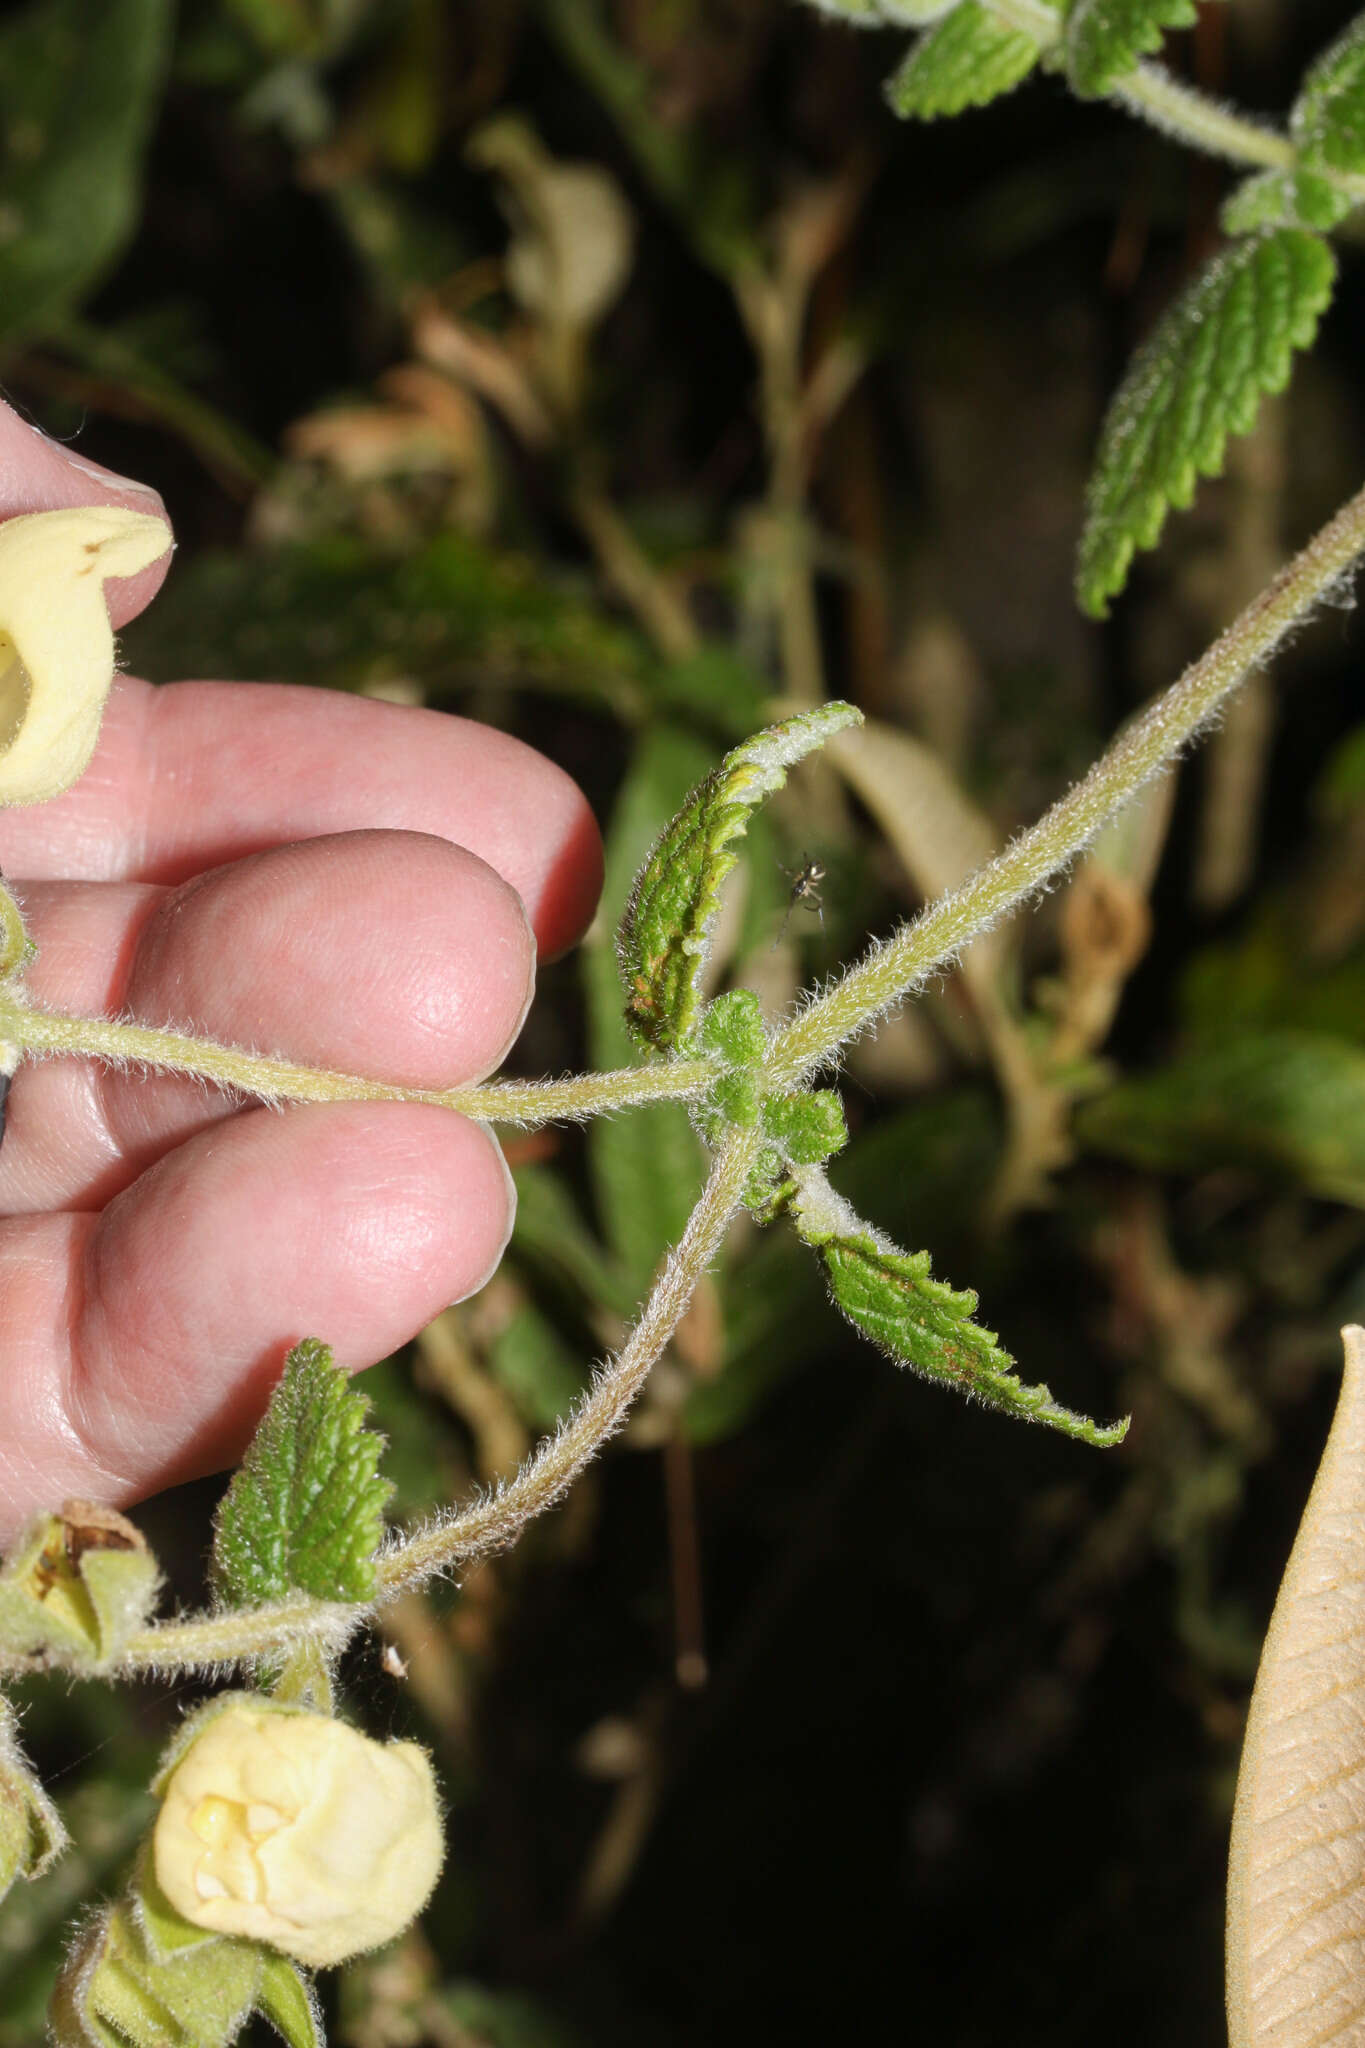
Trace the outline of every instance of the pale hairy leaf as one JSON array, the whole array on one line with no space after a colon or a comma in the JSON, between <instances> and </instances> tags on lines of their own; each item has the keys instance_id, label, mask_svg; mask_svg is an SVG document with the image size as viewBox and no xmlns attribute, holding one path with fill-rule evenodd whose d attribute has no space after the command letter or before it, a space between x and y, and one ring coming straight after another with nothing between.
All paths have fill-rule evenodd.
<instances>
[{"instance_id":1,"label":"pale hairy leaf","mask_svg":"<svg viewBox=\"0 0 1365 2048\"><path fill-rule=\"evenodd\" d=\"M736 862L734 842L744 835L751 811L785 783L789 769L840 729L859 722L860 714L849 704L834 701L765 730L729 753L719 767L693 790L653 847L635 881L618 930L618 958L625 988L627 1024L642 1042L667 1051L693 1043L703 1008L703 977L710 950L722 884Z\"/></svg>"},{"instance_id":2,"label":"pale hairy leaf","mask_svg":"<svg viewBox=\"0 0 1365 2048\"><path fill-rule=\"evenodd\" d=\"M1238 1782L1229 1865L1227 1941L1227 1999L1230 2048L1356 2048L1365 2036L1365 1501L1365 1329L1344 1330L1345 1368L1337 1412L1270 1621L1249 1713Z\"/></svg>"},{"instance_id":3,"label":"pale hairy leaf","mask_svg":"<svg viewBox=\"0 0 1365 2048\"><path fill-rule=\"evenodd\" d=\"M1299 226L1324 232L1332 230L1351 211L1354 203L1349 195L1323 177L1297 168L1290 170L1272 169L1256 173L1240 182L1222 208L1220 221L1225 234L1239 235L1280 226Z\"/></svg>"},{"instance_id":4,"label":"pale hairy leaf","mask_svg":"<svg viewBox=\"0 0 1365 2048\"><path fill-rule=\"evenodd\" d=\"M226 1605L257 1604L300 1590L323 1600L363 1601L374 1594L374 1557L383 1533L383 1507L393 1489L377 1472L384 1439L365 1425L370 1405L321 1342L309 1338L290 1351L283 1374L256 1435L218 1510L212 1557L212 1580L219 1599Z\"/></svg>"},{"instance_id":5,"label":"pale hairy leaf","mask_svg":"<svg viewBox=\"0 0 1365 2048\"><path fill-rule=\"evenodd\" d=\"M1124 583L1134 552L1156 545L1169 508L1190 505L1198 477L1218 474L1229 434L1249 432L1263 396L1286 387L1294 350L1309 346L1336 280L1336 259L1323 239L1300 228L1279 228L1248 237L1217 256L1169 310L1135 358L1106 416L1096 457L1076 578L1081 607L1100 618Z\"/></svg>"}]
</instances>

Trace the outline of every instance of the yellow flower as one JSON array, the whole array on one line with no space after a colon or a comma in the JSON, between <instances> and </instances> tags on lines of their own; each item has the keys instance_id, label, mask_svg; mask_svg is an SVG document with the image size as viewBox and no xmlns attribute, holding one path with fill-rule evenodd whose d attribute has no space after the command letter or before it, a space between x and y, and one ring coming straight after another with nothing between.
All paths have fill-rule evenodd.
<instances>
[{"instance_id":1,"label":"yellow flower","mask_svg":"<svg viewBox=\"0 0 1365 2048\"><path fill-rule=\"evenodd\" d=\"M211 1716L170 1771L153 1837L154 1876L168 1901L188 1922L213 1932L267 1943L311 1967L329 1966L386 1941L402 1931L426 1903L441 1867L443 1844L436 1791L428 1755L413 1743L381 1744L328 1717L235 1700Z\"/></svg>"},{"instance_id":2,"label":"yellow flower","mask_svg":"<svg viewBox=\"0 0 1365 2048\"><path fill-rule=\"evenodd\" d=\"M161 518L108 506L21 515L0 525L0 804L36 804L60 793L82 774L93 752L115 665L114 641L103 593L105 578L130 576L156 562L171 546L170 530Z\"/></svg>"}]
</instances>

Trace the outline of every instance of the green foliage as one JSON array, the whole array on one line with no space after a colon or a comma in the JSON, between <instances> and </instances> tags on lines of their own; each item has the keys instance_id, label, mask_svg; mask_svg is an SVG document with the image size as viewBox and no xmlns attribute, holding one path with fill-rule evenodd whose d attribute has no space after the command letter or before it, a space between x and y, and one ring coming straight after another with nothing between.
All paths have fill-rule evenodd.
<instances>
[{"instance_id":1,"label":"green foliage","mask_svg":"<svg viewBox=\"0 0 1365 2048\"><path fill-rule=\"evenodd\" d=\"M1194 0L1075 0L1067 19L1066 44L1068 75L1077 93L1085 97L1101 97L1145 55L1159 51L1167 30L1192 26L1198 16Z\"/></svg>"},{"instance_id":2,"label":"green foliage","mask_svg":"<svg viewBox=\"0 0 1365 2048\"><path fill-rule=\"evenodd\" d=\"M1290 127L1302 167L1308 171L1358 173L1365 172L1365 15L1359 15L1317 59L1305 75L1298 99L1292 109Z\"/></svg>"},{"instance_id":3,"label":"green foliage","mask_svg":"<svg viewBox=\"0 0 1365 2048\"><path fill-rule=\"evenodd\" d=\"M532 1303L521 1303L493 1340L488 1354L491 1370L529 1423L538 1430L552 1429L582 1390L585 1377L583 1359L564 1340L553 1325Z\"/></svg>"},{"instance_id":4,"label":"green foliage","mask_svg":"<svg viewBox=\"0 0 1365 2048\"><path fill-rule=\"evenodd\" d=\"M1365 1207L1365 1050L1323 1034L1283 1029L1240 1036L1178 1060L1155 1073L1123 1083L1083 1108L1077 1119L1078 1134L1088 1147L1158 1171L1190 1171L1238 1165L1248 1167L1328 1199Z\"/></svg>"},{"instance_id":5,"label":"green foliage","mask_svg":"<svg viewBox=\"0 0 1365 2048\"><path fill-rule=\"evenodd\" d=\"M219 1508L213 1543L212 1582L223 1605L260 1604L299 1590L322 1600L364 1601L374 1594L374 1560L383 1532L383 1511L392 1489L377 1471L384 1440L366 1426L369 1404L319 1341L308 1339L290 1351L283 1374L256 1435Z\"/></svg>"},{"instance_id":6,"label":"green foliage","mask_svg":"<svg viewBox=\"0 0 1365 2048\"><path fill-rule=\"evenodd\" d=\"M767 729L735 750L695 788L659 838L636 878L619 929L619 963L626 994L626 1020L641 1043L664 1051L694 1046L702 1012L704 972L710 951L721 886L736 862L733 842L744 835L750 812L785 783L788 769L837 731L860 720L853 707L835 702Z\"/></svg>"},{"instance_id":7,"label":"green foliage","mask_svg":"<svg viewBox=\"0 0 1365 2048\"><path fill-rule=\"evenodd\" d=\"M589 1136L589 1163L601 1229L633 1308L652 1280L662 1254L681 1234L702 1185L704 1159L685 1106L662 1101L621 1117L595 1121ZM715 755L701 740L671 724L659 723L640 741L616 801L607 838L600 929L607 934L623 914L640 861ZM588 1006L589 1050L594 1066L605 1068L628 1063L639 1055L624 1022L617 959L606 936L586 948L583 967Z\"/></svg>"},{"instance_id":8,"label":"green foliage","mask_svg":"<svg viewBox=\"0 0 1365 2048\"><path fill-rule=\"evenodd\" d=\"M172 26L171 0L105 0L93 10L82 0L40 0L0 28L0 338L29 334L90 290L121 251L136 222L142 161L159 100Z\"/></svg>"},{"instance_id":9,"label":"green foliage","mask_svg":"<svg viewBox=\"0 0 1365 2048\"><path fill-rule=\"evenodd\" d=\"M1014 1361L999 1347L997 1337L973 1320L978 1303L975 1292L955 1290L931 1277L929 1253L906 1254L861 1219L825 1182L805 1182L791 1208L801 1238L818 1249L833 1302L852 1324L888 1355L921 1375L998 1409L1100 1448L1122 1441L1128 1421L1104 1427L1054 1402L1048 1387L1024 1385L1009 1369Z\"/></svg>"},{"instance_id":10,"label":"green foliage","mask_svg":"<svg viewBox=\"0 0 1365 2048\"><path fill-rule=\"evenodd\" d=\"M1042 50L1031 35L1000 22L979 0L964 1L922 36L886 84L886 97L894 112L903 118L930 120L987 104L1017 87L1035 68Z\"/></svg>"},{"instance_id":11,"label":"green foliage","mask_svg":"<svg viewBox=\"0 0 1365 2048\"><path fill-rule=\"evenodd\" d=\"M834 1090L821 1089L770 1098L763 1105L764 1130L786 1159L793 1165L818 1165L847 1145L848 1135L841 1096Z\"/></svg>"},{"instance_id":12,"label":"green foliage","mask_svg":"<svg viewBox=\"0 0 1365 2048\"><path fill-rule=\"evenodd\" d=\"M1228 235L1240 235L1283 226L1299 226L1327 233L1351 212L1354 201L1336 185L1301 169L1261 171L1244 180L1225 202L1220 217L1222 228Z\"/></svg>"},{"instance_id":13,"label":"green foliage","mask_svg":"<svg viewBox=\"0 0 1365 2048\"><path fill-rule=\"evenodd\" d=\"M89 1928L71 1958L53 2000L49 2021L54 2048L230 2048L253 2011L269 2019L291 2048L322 2048L321 2028L313 1998L291 1965L248 1942L213 1938L184 1945L171 1954L159 1954L127 1905L120 1903Z\"/></svg>"},{"instance_id":14,"label":"green foliage","mask_svg":"<svg viewBox=\"0 0 1365 2048\"><path fill-rule=\"evenodd\" d=\"M1310 345L1336 277L1336 262L1325 241L1298 228L1282 228L1247 238L1220 254L1167 313L1134 360L1109 410L1100 438L1079 554L1077 589L1082 607L1098 618L1106 615L1109 601L1122 587L1135 550L1155 546L1169 508L1190 505L1198 476L1219 473L1228 434L1249 431L1262 396L1285 388L1294 349Z\"/></svg>"}]
</instances>

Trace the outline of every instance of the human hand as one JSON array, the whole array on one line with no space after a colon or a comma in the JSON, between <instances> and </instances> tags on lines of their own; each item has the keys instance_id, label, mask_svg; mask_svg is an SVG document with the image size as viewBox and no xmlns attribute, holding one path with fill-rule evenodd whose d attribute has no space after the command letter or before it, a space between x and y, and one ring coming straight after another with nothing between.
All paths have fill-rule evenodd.
<instances>
[{"instance_id":1,"label":"human hand","mask_svg":"<svg viewBox=\"0 0 1365 2048\"><path fill-rule=\"evenodd\" d=\"M294 687L193 682L156 689L124 677L115 682L92 766L67 793L42 806L0 812L0 867L18 895L39 954L27 978L35 1005L85 1014L116 1014L404 1085L441 1088L490 1073L515 1038L531 1000L536 954L561 951L583 931L601 883L600 841L584 798L562 772L517 740L449 715ZM440 1108L407 1102L245 1107L192 1081L62 1060L23 1065L12 1083L0 1156L0 1543L33 1511L77 1494L120 1505L235 1460L259 1417L290 1343L320 1334L348 1367L370 1365L490 1277L510 1234L514 1199L500 1152L485 1130ZM0 407L0 516L97 502L159 512L159 499L49 443ZM115 627L137 614L159 587L170 561L107 588Z\"/></svg>"}]
</instances>

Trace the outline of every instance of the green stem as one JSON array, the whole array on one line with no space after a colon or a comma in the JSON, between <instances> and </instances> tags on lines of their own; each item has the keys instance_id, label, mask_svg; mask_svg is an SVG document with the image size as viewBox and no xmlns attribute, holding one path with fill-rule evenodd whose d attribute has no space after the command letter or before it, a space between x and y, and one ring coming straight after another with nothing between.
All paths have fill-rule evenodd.
<instances>
[{"instance_id":1,"label":"green stem","mask_svg":"<svg viewBox=\"0 0 1365 2048\"><path fill-rule=\"evenodd\" d=\"M1140 118L1187 145L1240 166L1291 170L1298 156L1292 140L1272 126L1238 112L1174 78L1160 65L1142 62L1112 86L1109 96ZM1044 50L1059 42L1065 33L1062 15L1039 0L983 0L989 11L1005 24L1030 36ZM1365 200L1365 178L1322 169L1316 173L1358 201Z\"/></svg>"},{"instance_id":2,"label":"green stem","mask_svg":"<svg viewBox=\"0 0 1365 2048\"><path fill-rule=\"evenodd\" d=\"M599 1372L587 1393L514 1478L473 1504L398 1540L379 1562L379 1598L383 1602L463 1561L508 1545L528 1522L554 1504L618 1428L687 1309L696 1288L717 1255L756 1160L760 1141L755 1131L735 1131L716 1157L705 1189L622 1351ZM131 1677L153 1672L163 1674L287 1655L296 1669L308 1669L307 1645L314 1644L321 1655L337 1654L371 1610L299 1597L273 1606L156 1623L135 1635L109 1676Z\"/></svg>"},{"instance_id":3,"label":"green stem","mask_svg":"<svg viewBox=\"0 0 1365 2048\"><path fill-rule=\"evenodd\" d=\"M456 1564L507 1546L528 1522L554 1504L622 1422L719 1251L756 1161L761 1139L756 1131L734 1129L715 1159L707 1184L639 1319L619 1355L599 1372L587 1393L515 1477L466 1509L401 1540L380 1562L379 1575L383 1598L390 1598Z\"/></svg>"},{"instance_id":4,"label":"green stem","mask_svg":"<svg viewBox=\"0 0 1365 2048\"><path fill-rule=\"evenodd\" d=\"M824 991L775 1036L766 1067L770 1087L791 1088L956 955L965 944L1054 877L1158 770L1173 760L1238 683L1354 564L1365 545L1365 494L1354 496L1169 690L1123 730L1106 755L1043 818L956 890L931 906Z\"/></svg>"},{"instance_id":5,"label":"green stem","mask_svg":"<svg viewBox=\"0 0 1365 2048\"><path fill-rule=\"evenodd\" d=\"M0 1042L32 1054L97 1058L117 1064L136 1063L201 1079L266 1100L303 1102L400 1101L433 1104L482 1121L532 1128L551 1121L579 1119L658 1099L694 1099L715 1082L717 1068L711 1060L682 1060L552 1081L505 1081L432 1090L405 1087L291 1063L173 1031L101 1019L74 1017L31 1009L0 990Z\"/></svg>"}]
</instances>

